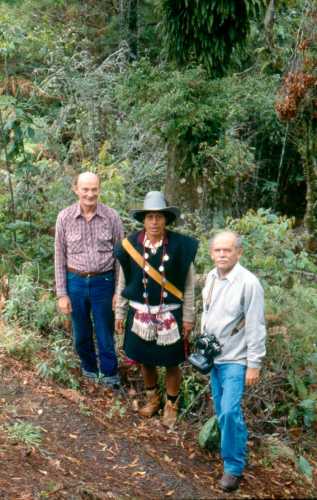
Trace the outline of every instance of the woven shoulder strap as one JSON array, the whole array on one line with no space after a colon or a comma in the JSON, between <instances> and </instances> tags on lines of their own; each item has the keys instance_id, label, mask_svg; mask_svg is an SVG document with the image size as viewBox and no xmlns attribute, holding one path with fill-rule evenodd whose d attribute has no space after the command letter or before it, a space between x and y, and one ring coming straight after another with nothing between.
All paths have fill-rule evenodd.
<instances>
[{"instance_id":1,"label":"woven shoulder strap","mask_svg":"<svg viewBox=\"0 0 317 500\"><path fill-rule=\"evenodd\" d=\"M183 293L176 287L173 284L166 280L164 278L158 271L147 262L146 262L144 258L134 247L127 238L122 240L122 245L125 250L142 269L157 283L170 293L179 299L183 301Z\"/></svg>"}]
</instances>

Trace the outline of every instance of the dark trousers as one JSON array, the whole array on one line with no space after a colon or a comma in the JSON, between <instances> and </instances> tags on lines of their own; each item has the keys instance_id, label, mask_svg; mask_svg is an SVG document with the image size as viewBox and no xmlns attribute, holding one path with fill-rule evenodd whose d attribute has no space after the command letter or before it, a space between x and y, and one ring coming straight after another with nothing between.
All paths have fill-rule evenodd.
<instances>
[{"instance_id":1,"label":"dark trousers","mask_svg":"<svg viewBox=\"0 0 317 500\"><path fill-rule=\"evenodd\" d=\"M72 318L75 349L79 356L82 369L91 372L98 372L98 370L104 375L111 376L117 374L117 358L115 350L114 335L114 317L112 309L112 302L114 291L114 273L110 271L100 275L89 277L83 277L71 272L67 272L67 288L72 306ZM99 364L97 358L93 336L93 330L95 331L99 362Z\"/></svg>"}]
</instances>

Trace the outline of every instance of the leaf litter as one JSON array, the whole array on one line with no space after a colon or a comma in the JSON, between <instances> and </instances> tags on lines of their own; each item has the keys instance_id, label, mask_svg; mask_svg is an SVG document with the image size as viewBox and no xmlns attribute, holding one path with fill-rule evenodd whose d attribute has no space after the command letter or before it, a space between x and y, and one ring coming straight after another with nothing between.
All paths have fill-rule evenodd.
<instances>
[{"instance_id":1,"label":"leaf litter","mask_svg":"<svg viewBox=\"0 0 317 500\"><path fill-rule=\"evenodd\" d=\"M4 353L0 353L0 498L6 500L33 500L45 498L56 500L83 500L88 498L93 500L134 498L216 499L228 497L219 490L218 481L222 474L222 464L218 456L201 450L197 443L198 427L182 420L175 432L166 432L158 417L142 421L133 408L133 401L139 396L134 390L129 397L128 390L116 394L99 386L84 382L79 391L64 389L54 383L43 383L35 373L25 367L22 362L7 357ZM283 498L317 498L316 469L313 481L309 483L292 462L280 456L272 463L267 463L257 446L250 446L250 462L235 498L280 498L283 491ZM5 432L5 426L14 422L17 418L45 429L40 446L28 453L23 443L12 443ZM113 412L111 418L107 417L106 412L119 405L125 408L126 412ZM82 411L83 405L90 410L88 415ZM12 403L16 413L12 415ZM10 395L8 402L6 394Z\"/></svg>"}]
</instances>

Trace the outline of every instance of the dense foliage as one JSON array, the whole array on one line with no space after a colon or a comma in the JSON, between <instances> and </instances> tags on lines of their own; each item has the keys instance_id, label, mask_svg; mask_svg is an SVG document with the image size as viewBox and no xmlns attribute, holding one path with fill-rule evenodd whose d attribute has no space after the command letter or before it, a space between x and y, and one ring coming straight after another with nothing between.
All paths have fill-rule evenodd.
<instances>
[{"instance_id":1,"label":"dense foliage","mask_svg":"<svg viewBox=\"0 0 317 500\"><path fill-rule=\"evenodd\" d=\"M1 342L12 355L36 365L39 374L77 387L69 339L64 336L65 322L56 314L53 287L53 251L54 223L58 211L75 199L71 189L71 178L81 170L94 170L102 176L102 200L119 210L127 231L133 227L127 211L142 201L145 191L164 188L170 199L181 206L183 213L179 229L195 235L201 242L196 267L201 278L211 267L207 243L215 227L227 225L241 233L244 241L244 263L261 278L266 293L269 339L267 366L259 393L251 393L247 404L249 413L255 415L259 432L286 433L303 426L307 437L316 424L316 198L316 22L314 2L298 0L277 2L274 11L260 12L254 18L253 11L261 2L157 1L155 10L148 0L114 2L110 1L18 0L0 4L0 178L0 304L4 309L7 329ZM196 398L205 383L189 372L182 386L184 410L198 407ZM46 358L38 362L38 352L45 350ZM243 40L244 49L239 51L236 43ZM198 295L197 310L199 315L200 299ZM9 293L5 283L9 276Z\"/></svg>"},{"instance_id":2,"label":"dense foliage","mask_svg":"<svg viewBox=\"0 0 317 500\"><path fill-rule=\"evenodd\" d=\"M213 213L221 210L239 215L250 206L272 205L275 197L274 184L269 180L278 167L284 132L284 127L279 123L274 110L275 96L279 83L279 76L264 76L259 83L255 74L243 77L235 76L210 80L202 68L190 68L181 72L168 67L153 67L148 60L143 59L129 70L117 87L117 100L126 116L117 136L122 153L133 163L142 160L147 163L142 170L135 168L133 183L144 192L144 185L151 176L153 186L160 188L163 182L161 165L167 145L182 148L182 158L175 168L181 192L194 181L198 191L192 193L192 199L200 197L196 206ZM142 149L140 153L130 152L134 133L137 138L137 147ZM155 156L151 158L153 142L161 153L157 162ZM177 184L170 190L178 190ZM146 166L148 175L143 174ZM127 141L128 130L130 137Z\"/></svg>"},{"instance_id":3,"label":"dense foliage","mask_svg":"<svg viewBox=\"0 0 317 500\"><path fill-rule=\"evenodd\" d=\"M250 28L250 17L258 14L263 2L256 0L231 0L223 1L201 0L196 1L182 0L161 0L161 8L163 33L169 56L174 57L179 64L183 65L193 60L204 63L203 64L211 74L223 74L230 62L230 58L233 51L244 44Z\"/></svg>"}]
</instances>

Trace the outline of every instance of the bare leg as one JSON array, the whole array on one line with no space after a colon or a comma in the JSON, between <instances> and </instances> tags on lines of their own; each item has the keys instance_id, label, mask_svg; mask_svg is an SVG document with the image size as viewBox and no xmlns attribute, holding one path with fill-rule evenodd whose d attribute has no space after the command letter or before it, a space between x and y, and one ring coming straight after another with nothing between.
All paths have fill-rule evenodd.
<instances>
[{"instance_id":1,"label":"bare leg","mask_svg":"<svg viewBox=\"0 0 317 500\"><path fill-rule=\"evenodd\" d=\"M178 406L178 396L180 388L181 380L181 369L177 366L166 368L166 386L167 398L165 403L163 415L162 420L163 425L169 428L173 428L176 423L177 418Z\"/></svg>"},{"instance_id":2,"label":"bare leg","mask_svg":"<svg viewBox=\"0 0 317 500\"><path fill-rule=\"evenodd\" d=\"M170 367L166 368L166 391L168 395L173 396L177 396L179 392L180 388L181 380L182 376L180 368L177 366L173 366L175 367Z\"/></svg>"},{"instance_id":3,"label":"bare leg","mask_svg":"<svg viewBox=\"0 0 317 500\"><path fill-rule=\"evenodd\" d=\"M154 387L157 383L158 377L156 367L145 365L141 365L143 377L144 381L145 389Z\"/></svg>"},{"instance_id":4,"label":"bare leg","mask_svg":"<svg viewBox=\"0 0 317 500\"><path fill-rule=\"evenodd\" d=\"M146 404L139 410L139 414L143 417L150 417L157 413L160 408L160 395L158 391L157 384L157 379L158 379L156 367L144 365L142 365L142 371L146 393Z\"/></svg>"}]
</instances>

